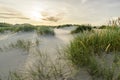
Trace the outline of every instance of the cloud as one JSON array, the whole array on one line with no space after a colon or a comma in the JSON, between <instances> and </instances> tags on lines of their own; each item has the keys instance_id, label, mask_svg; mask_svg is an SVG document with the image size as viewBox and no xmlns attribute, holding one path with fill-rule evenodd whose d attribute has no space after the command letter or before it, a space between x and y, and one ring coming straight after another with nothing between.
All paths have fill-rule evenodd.
<instances>
[{"instance_id":1,"label":"cloud","mask_svg":"<svg viewBox=\"0 0 120 80\"><path fill-rule=\"evenodd\" d=\"M7 19L22 19L29 20L29 18L23 17L18 17L6 16L0 16L0 18Z\"/></svg>"},{"instance_id":2,"label":"cloud","mask_svg":"<svg viewBox=\"0 0 120 80\"><path fill-rule=\"evenodd\" d=\"M0 14L0 18L3 19L22 19L29 20L29 18L25 17L22 13L12 8L4 7L5 6L0 6L0 10L1 10Z\"/></svg>"},{"instance_id":3,"label":"cloud","mask_svg":"<svg viewBox=\"0 0 120 80\"><path fill-rule=\"evenodd\" d=\"M1 13L0 11L0 15L16 15L18 14L11 13L3 12Z\"/></svg>"},{"instance_id":4,"label":"cloud","mask_svg":"<svg viewBox=\"0 0 120 80\"><path fill-rule=\"evenodd\" d=\"M47 21L57 22L61 19L60 18L55 16L51 16L41 19Z\"/></svg>"},{"instance_id":5,"label":"cloud","mask_svg":"<svg viewBox=\"0 0 120 80\"><path fill-rule=\"evenodd\" d=\"M63 19L64 15L63 11L62 13L52 13L54 14L47 12L42 12L41 14L43 18L41 19L45 21L57 22Z\"/></svg>"}]
</instances>

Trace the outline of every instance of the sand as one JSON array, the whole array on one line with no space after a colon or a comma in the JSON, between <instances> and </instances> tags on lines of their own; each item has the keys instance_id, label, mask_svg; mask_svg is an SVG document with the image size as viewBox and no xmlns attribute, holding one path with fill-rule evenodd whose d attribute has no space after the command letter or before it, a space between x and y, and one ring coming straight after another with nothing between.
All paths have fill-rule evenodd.
<instances>
[{"instance_id":1,"label":"sand","mask_svg":"<svg viewBox=\"0 0 120 80\"><path fill-rule=\"evenodd\" d=\"M18 40L30 40L34 42L36 38L37 39L41 41L40 42L39 49L42 51L40 52L45 52L49 54L49 57L50 55L53 59L54 58L58 55L56 55L57 51L57 48L60 47L62 48L64 46L70 42L71 39L72 41L73 36L70 34L71 28L70 29L68 28L64 28L62 29L54 29L56 35L54 36L38 36L35 32L31 32L17 33L8 33L0 34L0 47L8 46L10 43L14 43ZM25 52L20 49L6 49L5 51L1 52L0 53L0 73L1 75L5 75L9 73L9 71L13 71L18 69L24 65L25 64L29 63L30 61L29 55Z\"/></svg>"}]
</instances>

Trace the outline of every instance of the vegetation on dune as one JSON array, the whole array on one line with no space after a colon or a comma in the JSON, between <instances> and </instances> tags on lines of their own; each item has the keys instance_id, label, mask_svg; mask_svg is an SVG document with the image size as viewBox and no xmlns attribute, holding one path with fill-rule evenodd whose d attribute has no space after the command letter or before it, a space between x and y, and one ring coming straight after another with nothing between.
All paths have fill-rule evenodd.
<instances>
[{"instance_id":1,"label":"vegetation on dune","mask_svg":"<svg viewBox=\"0 0 120 80\"><path fill-rule=\"evenodd\" d=\"M103 25L98 28L100 29L105 29L109 27L105 25L104 25Z\"/></svg>"},{"instance_id":2,"label":"vegetation on dune","mask_svg":"<svg viewBox=\"0 0 120 80\"><path fill-rule=\"evenodd\" d=\"M98 28L100 29L119 29L120 27L116 26L113 26L103 25Z\"/></svg>"},{"instance_id":3,"label":"vegetation on dune","mask_svg":"<svg viewBox=\"0 0 120 80\"><path fill-rule=\"evenodd\" d=\"M13 27L0 27L0 33L4 33L6 31L12 31L13 29Z\"/></svg>"},{"instance_id":4,"label":"vegetation on dune","mask_svg":"<svg viewBox=\"0 0 120 80\"><path fill-rule=\"evenodd\" d=\"M7 46L0 47L0 51L3 52L7 50L8 49L14 48L19 49L23 49L21 50L29 52L31 48L36 47L40 45L40 42L37 38L35 41L25 40L17 40L16 42L8 44Z\"/></svg>"},{"instance_id":5,"label":"vegetation on dune","mask_svg":"<svg viewBox=\"0 0 120 80\"><path fill-rule=\"evenodd\" d=\"M100 80L98 79L105 80L120 80L120 36L120 32L119 23L120 20L119 17L117 21L113 21L111 24L106 26L106 25L101 26L99 29L105 29L98 32L90 32L92 31L92 27L89 25L76 25L74 26L78 26L75 30L71 31L72 35L74 33L80 33L81 31L81 34L76 37L75 38L65 49L63 52L63 53L67 53L65 55L75 66L76 64L77 69L81 68L85 68L91 77L92 75L93 80ZM40 52L38 48L36 48L34 54L37 54L35 63L33 63L33 66L26 72L27 71L20 73L11 73L8 80L61 80L68 79L70 75L66 76L66 69L69 69L68 72L71 70L71 65L70 68L67 64L67 67L63 65L66 65L65 60L61 62L60 59L62 58L59 58L57 64L52 62L52 60L47 57L49 56L44 55ZM11 27L0 27L0 32L9 31L9 30L13 32L23 32L36 31L38 35L55 35L53 28L45 26L35 26L28 24L24 24L20 25L18 24ZM30 53L30 49L34 46L35 43L35 47L39 45L39 40L36 40L34 43L30 41L19 40L14 44L10 44L9 47L16 48L20 48ZM61 25L56 28L58 28L69 27L74 25L67 24L65 25ZM0 49L3 50L1 47Z\"/></svg>"},{"instance_id":6,"label":"vegetation on dune","mask_svg":"<svg viewBox=\"0 0 120 80\"><path fill-rule=\"evenodd\" d=\"M116 19L111 20L108 22L108 26L116 27L120 27L120 17L119 17Z\"/></svg>"},{"instance_id":7,"label":"vegetation on dune","mask_svg":"<svg viewBox=\"0 0 120 80\"><path fill-rule=\"evenodd\" d=\"M38 34L43 35L55 35L54 30L52 28L48 27L38 27L37 30L37 34L40 35Z\"/></svg>"},{"instance_id":8,"label":"vegetation on dune","mask_svg":"<svg viewBox=\"0 0 120 80\"><path fill-rule=\"evenodd\" d=\"M21 24L18 24L14 25L13 31L16 32L20 32L18 31L25 32L30 32L35 30L35 26L28 24L23 24L19 25Z\"/></svg>"},{"instance_id":9,"label":"vegetation on dune","mask_svg":"<svg viewBox=\"0 0 120 80\"><path fill-rule=\"evenodd\" d=\"M32 63L34 65L29 66L31 67L26 70L27 69L23 69L24 71L11 72L8 78L8 80L63 80L72 79L71 76L72 70L69 65L69 69L68 70L68 66L67 62L66 64L61 62L60 59L57 59L57 60L53 62L44 52L44 54L42 53L38 50L36 53L33 54L37 54L33 56L36 56L36 61Z\"/></svg>"},{"instance_id":10,"label":"vegetation on dune","mask_svg":"<svg viewBox=\"0 0 120 80\"><path fill-rule=\"evenodd\" d=\"M0 28L0 33L4 33L4 29L2 28Z\"/></svg>"},{"instance_id":11,"label":"vegetation on dune","mask_svg":"<svg viewBox=\"0 0 120 80\"><path fill-rule=\"evenodd\" d=\"M11 25L11 28L9 25L9 28L7 24L7 27L5 23L1 25L4 25L4 28L3 26L1 27L0 28L0 33L3 33L7 31L14 32L30 32L35 31L40 35L54 35L55 34L53 28L54 27L46 26L41 26L43 25L39 26L34 26L30 24L21 24Z\"/></svg>"},{"instance_id":12,"label":"vegetation on dune","mask_svg":"<svg viewBox=\"0 0 120 80\"><path fill-rule=\"evenodd\" d=\"M32 25L28 24L22 24L10 25L2 24L5 26L3 27L0 26L0 32L10 31L13 32L21 32L19 31L24 32L32 31L36 28Z\"/></svg>"},{"instance_id":13,"label":"vegetation on dune","mask_svg":"<svg viewBox=\"0 0 120 80\"><path fill-rule=\"evenodd\" d=\"M84 67L93 78L94 80L98 80L95 78L102 78L102 80L120 80L118 79L119 77L119 73L116 73L116 71L120 66L119 62L120 64L120 58L119 54L120 50L120 29L106 29L105 31L95 32L96 33L85 32L78 36L72 41L70 45L69 44L66 50L65 50L67 54L69 59L76 65L77 65L78 69L80 67ZM110 65L108 63L104 63L108 60L107 59L106 57L102 58L100 57L106 56L104 55L109 56L109 54L113 55L113 56L117 55L118 56L117 60L116 60L116 56L112 61L111 66L106 66L106 64ZM115 61L117 61L115 64L114 60ZM101 60L102 59L104 60ZM105 64L102 64L103 63ZM118 75L115 75L116 74Z\"/></svg>"},{"instance_id":14,"label":"vegetation on dune","mask_svg":"<svg viewBox=\"0 0 120 80\"><path fill-rule=\"evenodd\" d=\"M76 27L83 26L83 25L79 25L79 24L64 24L64 25L59 25L55 27L59 29L59 28L64 28L64 27L72 27L72 26L76 26ZM88 24L88 25L90 25ZM84 26L86 26L84 25Z\"/></svg>"},{"instance_id":15,"label":"vegetation on dune","mask_svg":"<svg viewBox=\"0 0 120 80\"><path fill-rule=\"evenodd\" d=\"M12 24L4 23L0 23L0 33L5 33L3 32L10 30L8 31L12 31L13 27L12 29L13 25Z\"/></svg>"},{"instance_id":16,"label":"vegetation on dune","mask_svg":"<svg viewBox=\"0 0 120 80\"><path fill-rule=\"evenodd\" d=\"M12 27L13 25L12 24L4 23L0 23L0 27Z\"/></svg>"},{"instance_id":17,"label":"vegetation on dune","mask_svg":"<svg viewBox=\"0 0 120 80\"><path fill-rule=\"evenodd\" d=\"M100 29L109 29L116 28L120 28L120 17L119 17L116 19L110 20L108 23L108 25L103 25L98 28Z\"/></svg>"},{"instance_id":18,"label":"vegetation on dune","mask_svg":"<svg viewBox=\"0 0 120 80\"><path fill-rule=\"evenodd\" d=\"M1 23L0 29L0 33L3 33L7 31L16 32L26 32L37 31L37 33L42 35L47 34L54 35L53 27L54 28L56 27L54 26L43 26L45 25L36 26L29 24L18 24L12 25L5 23ZM63 25L56 26L57 28L61 28L75 26L79 27L75 30L70 33L77 33L85 31L91 31L92 29L93 28L89 25L80 25L70 24L67 24Z\"/></svg>"},{"instance_id":19,"label":"vegetation on dune","mask_svg":"<svg viewBox=\"0 0 120 80\"><path fill-rule=\"evenodd\" d=\"M82 32L87 31L91 31L92 29L93 28L89 25L79 25L75 30L71 31L72 34Z\"/></svg>"},{"instance_id":20,"label":"vegetation on dune","mask_svg":"<svg viewBox=\"0 0 120 80\"><path fill-rule=\"evenodd\" d=\"M20 48L28 52L29 52L29 51L32 46L33 45L34 45L31 41L19 40L17 42L13 44L12 42L9 46L9 47L16 48Z\"/></svg>"},{"instance_id":21,"label":"vegetation on dune","mask_svg":"<svg viewBox=\"0 0 120 80\"><path fill-rule=\"evenodd\" d=\"M25 51L29 52L32 47L39 46L40 42L37 38L34 42L33 42L29 40L18 40L17 42L9 44L9 47L21 49Z\"/></svg>"},{"instance_id":22,"label":"vegetation on dune","mask_svg":"<svg viewBox=\"0 0 120 80\"><path fill-rule=\"evenodd\" d=\"M5 80L56 80L72 79L72 70L73 70L70 63L66 61L66 62L61 59L64 58L59 55L60 56L56 58L54 62L46 53L42 53L39 49L37 45L39 45L38 40L36 40L34 44L31 41L19 40L15 43L13 43L9 45L9 47L16 48L18 48L23 49L29 53L31 53L34 58L35 58L33 62L31 60L31 63L26 65L30 65L26 68L26 67L19 71L14 72L10 72L8 78L6 79ZM28 51L31 50L32 50L32 52ZM1 80L3 80L5 79L0 79ZM31 64L32 63L32 66Z\"/></svg>"},{"instance_id":23,"label":"vegetation on dune","mask_svg":"<svg viewBox=\"0 0 120 80\"><path fill-rule=\"evenodd\" d=\"M68 27L74 26L71 24L67 24L63 25L59 25L55 27L57 28L61 28Z\"/></svg>"}]
</instances>

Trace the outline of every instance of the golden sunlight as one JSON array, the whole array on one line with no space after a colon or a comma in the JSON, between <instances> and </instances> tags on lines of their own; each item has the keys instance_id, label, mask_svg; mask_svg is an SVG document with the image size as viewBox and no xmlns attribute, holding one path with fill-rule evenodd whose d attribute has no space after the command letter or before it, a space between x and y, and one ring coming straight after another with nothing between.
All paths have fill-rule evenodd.
<instances>
[{"instance_id":1,"label":"golden sunlight","mask_svg":"<svg viewBox=\"0 0 120 80\"><path fill-rule=\"evenodd\" d=\"M30 19L37 21L41 20L42 17L40 13L38 12L33 12L29 15L30 17Z\"/></svg>"},{"instance_id":2,"label":"golden sunlight","mask_svg":"<svg viewBox=\"0 0 120 80\"><path fill-rule=\"evenodd\" d=\"M41 12L44 10L44 7L42 7L35 5L37 6L33 6L32 5L31 10L26 10L22 13L26 14L24 15L29 18L33 21L38 21L42 20Z\"/></svg>"}]
</instances>

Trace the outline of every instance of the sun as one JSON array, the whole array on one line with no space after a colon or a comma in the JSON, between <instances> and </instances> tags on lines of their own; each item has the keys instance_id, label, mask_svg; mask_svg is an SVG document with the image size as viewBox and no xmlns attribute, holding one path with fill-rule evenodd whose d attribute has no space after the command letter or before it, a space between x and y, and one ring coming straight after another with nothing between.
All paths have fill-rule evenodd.
<instances>
[{"instance_id":1,"label":"sun","mask_svg":"<svg viewBox=\"0 0 120 80\"><path fill-rule=\"evenodd\" d=\"M42 17L40 13L38 12L32 12L30 15L30 19L37 21L41 20Z\"/></svg>"}]
</instances>

